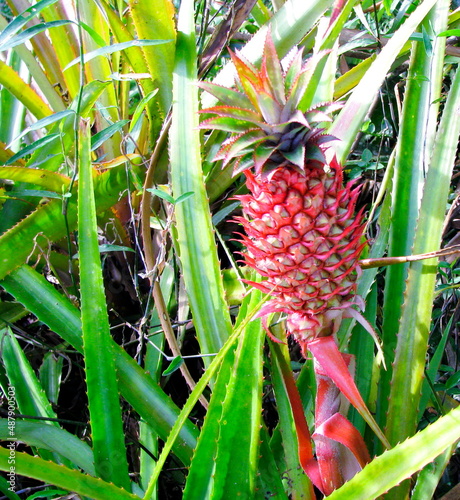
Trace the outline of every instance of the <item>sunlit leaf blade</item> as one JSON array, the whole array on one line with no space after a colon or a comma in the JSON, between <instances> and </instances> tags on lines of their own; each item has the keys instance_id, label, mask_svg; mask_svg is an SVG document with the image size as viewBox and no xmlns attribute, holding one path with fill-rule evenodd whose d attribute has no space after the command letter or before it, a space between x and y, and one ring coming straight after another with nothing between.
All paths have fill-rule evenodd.
<instances>
[{"instance_id":1,"label":"sunlit leaf blade","mask_svg":"<svg viewBox=\"0 0 460 500\"><path fill-rule=\"evenodd\" d=\"M70 178L61 174L40 169L33 169L22 167L0 167L0 178L23 182L29 184L33 184L42 188L58 193L62 193L70 184Z\"/></svg>"},{"instance_id":2,"label":"sunlit leaf blade","mask_svg":"<svg viewBox=\"0 0 460 500\"><path fill-rule=\"evenodd\" d=\"M164 117L171 106L172 98L172 75L174 64L174 44L176 39L175 10L172 0L157 0L153 2L146 0L129 0L130 13L139 38L144 39L162 39L166 43L154 45L143 46L142 51L154 85L158 90L157 100L161 113Z\"/></svg>"},{"instance_id":3,"label":"sunlit leaf blade","mask_svg":"<svg viewBox=\"0 0 460 500\"><path fill-rule=\"evenodd\" d=\"M4 62L0 60L0 84L10 91L37 119L42 119L52 114L53 112L49 105L28 85L21 78L13 69Z\"/></svg>"},{"instance_id":4,"label":"sunlit leaf blade","mask_svg":"<svg viewBox=\"0 0 460 500\"><path fill-rule=\"evenodd\" d=\"M123 42L100 48L92 51L85 54L82 59L84 64L90 61L99 56L112 54L116 52L137 46L137 47L146 46L156 45L166 43L170 40L130 40L132 41ZM76 64L81 62L81 58L76 58L68 64L64 69L64 71Z\"/></svg>"},{"instance_id":5,"label":"sunlit leaf blade","mask_svg":"<svg viewBox=\"0 0 460 500\"><path fill-rule=\"evenodd\" d=\"M409 268L407 285L398 337L392 383L405 388L406 397L402 399L401 394L397 395L393 384L391 389L387 425L389 438L394 443L413 433L416 428L419 402L424 373L429 331L427 327L430 323L436 274L436 260L431 259L412 263ZM413 253L421 253L439 248L443 226L443 220L450 187L450 183L460 131L460 119L456 111L460 102L460 73L458 69L452 82L450 91L438 130L424 189L414 243ZM404 419L398 417L403 408L406 414Z\"/></svg>"},{"instance_id":6,"label":"sunlit leaf blade","mask_svg":"<svg viewBox=\"0 0 460 500\"><path fill-rule=\"evenodd\" d=\"M52 5L58 1L56 0L42 0L31 6L25 10L19 15L15 17L1 33L0 36L0 48L7 42L26 24L34 17L38 15L42 10Z\"/></svg>"},{"instance_id":7,"label":"sunlit leaf blade","mask_svg":"<svg viewBox=\"0 0 460 500\"><path fill-rule=\"evenodd\" d=\"M12 48L25 42L37 34L54 27L61 26L71 23L71 21L65 20L46 23L42 23L34 26L25 30L19 34L10 39L5 43L0 45L0 50L4 51Z\"/></svg>"},{"instance_id":8,"label":"sunlit leaf blade","mask_svg":"<svg viewBox=\"0 0 460 500\"><path fill-rule=\"evenodd\" d=\"M216 353L231 333L230 317L225 300L222 280L213 231L209 206L203 181L200 140L198 126L198 89L196 85L196 65L193 14L193 2L187 0L181 7L173 84L174 102L172 112L172 122L169 139L169 146L173 195L176 200L187 192L195 193L175 206L178 249L197 336L203 353Z\"/></svg>"},{"instance_id":9,"label":"sunlit leaf blade","mask_svg":"<svg viewBox=\"0 0 460 500\"><path fill-rule=\"evenodd\" d=\"M444 39L437 39L434 51L428 54L422 42L414 42L411 57L395 159L395 170L393 178L392 205L392 224L390 228L388 254L392 256L413 254L417 220L422 228L434 214L434 204L429 202L429 215L422 217L419 213L421 198L421 188L426 172L428 158L432 155L439 108L445 48ZM386 434L393 445L412 435L416 428L420 388L415 389L414 384L420 387L425 362L428 331L419 329L420 322L401 325L401 315L405 315L403 301L410 301L421 293L420 300L424 302L427 309L423 315L430 322L432 295L428 287L434 287L434 276L426 271L417 286L418 292L413 290L411 295L406 295L409 285L407 281L408 263L388 267L385 282L385 296L383 308L383 330L382 339L387 369L381 373L379 400L377 410L382 426L387 413ZM447 24L448 2L443 0L438 2L422 25L430 27L434 26L436 30L443 29ZM425 246L414 253L422 253L438 249L434 232L429 231L430 237L425 240ZM445 195L447 202L446 186L440 186L441 177L436 175L436 198ZM396 393L392 389L388 398L389 389L396 379L401 392ZM444 209L439 207L438 217L443 217ZM425 265L421 263L411 267L421 269ZM446 137L438 137L448 150L449 146L443 142ZM450 130L456 130L454 121ZM405 494L399 491L396 496ZM395 357L399 360L394 365ZM427 190L432 188L427 184Z\"/></svg>"}]
</instances>

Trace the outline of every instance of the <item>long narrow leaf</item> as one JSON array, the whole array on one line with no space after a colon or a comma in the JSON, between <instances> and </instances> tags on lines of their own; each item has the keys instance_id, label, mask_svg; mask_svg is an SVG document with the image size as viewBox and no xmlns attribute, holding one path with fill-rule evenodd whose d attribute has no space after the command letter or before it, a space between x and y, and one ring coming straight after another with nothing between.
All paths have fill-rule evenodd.
<instances>
[{"instance_id":1,"label":"long narrow leaf","mask_svg":"<svg viewBox=\"0 0 460 500\"><path fill-rule=\"evenodd\" d=\"M224 291L213 231L209 206L203 181L200 153L200 143L198 125L198 89L196 85L196 61L194 13L192 0L187 0L182 3L179 18L175 65L173 83L174 100L169 145L173 194L175 199L192 191L193 195L175 206L178 250L197 335L203 353L216 353L231 333L231 322L224 296Z\"/></svg>"},{"instance_id":2,"label":"long narrow leaf","mask_svg":"<svg viewBox=\"0 0 460 500\"><path fill-rule=\"evenodd\" d=\"M215 499L240 496L250 498L254 495L254 490L261 415L261 382L262 378L261 349L261 341L263 331L259 322L251 322L240 337L237 348L228 352L222 363L201 434L199 444L193 459L184 493L184 499L204 498L209 495ZM254 292L243 302L239 316L244 319L246 312L257 306L261 299L261 292ZM245 436L244 440L240 439L241 435Z\"/></svg>"},{"instance_id":3,"label":"long narrow leaf","mask_svg":"<svg viewBox=\"0 0 460 500\"><path fill-rule=\"evenodd\" d=\"M31 87L24 82L21 78L12 68L2 61L0 61L0 84L10 91L36 118L41 119L47 117L53 113L52 109L43 100Z\"/></svg>"},{"instance_id":4,"label":"long narrow leaf","mask_svg":"<svg viewBox=\"0 0 460 500\"><path fill-rule=\"evenodd\" d=\"M405 301L398 336L387 423L387 434L391 442L396 443L415 431L422 384L423 380L436 273L436 259L411 263L409 270ZM438 249L441 239L443 220L450 186L450 182L460 131L460 118L457 111L460 101L460 71L456 71L449 94L436 138L433 154L425 185L414 244L414 253L422 253ZM399 418L404 411L405 419Z\"/></svg>"},{"instance_id":5,"label":"long narrow leaf","mask_svg":"<svg viewBox=\"0 0 460 500\"><path fill-rule=\"evenodd\" d=\"M116 498L118 500L139 500L139 497L119 488L114 485L75 470L72 470L65 467L48 462L38 457L33 457L25 453L16 452L15 473L43 481L63 488L70 492L75 492L83 496L96 500L112 500ZM0 448L0 470L6 471L10 471L10 465L8 461L10 451L4 448Z\"/></svg>"},{"instance_id":6,"label":"long narrow leaf","mask_svg":"<svg viewBox=\"0 0 460 500\"><path fill-rule=\"evenodd\" d=\"M107 312L98 242L96 211L94 196L92 169L90 155L91 147L89 122L82 122L79 131L80 146L79 151L78 220L79 249L80 257L81 307L82 330L84 350L86 379L95 465L98 476L105 480L129 489L130 485L124 439L114 359Z\"/></svg>"},{"instance_id":7,"label":"long narrow leaf","mask_svg":"<svg viewBox=\"0 0 460 500\"><path fill-rule=\"evenodd\" d=\"M13 21L1 32L0 37L0 50L4 50L3 45L14 37L24 25L28 23L31 19L39 14L44 9L52 5L58 1L56 0L42 0L25 10L19 15L15 17Z\"/></svg>"},{"instance_id":8,"label":"long narrow leaf","mask_svg":"<svg viewBox=\"0 0 460 500\"><path fill-rule=\"evenodd\" d=\"M421 188L428 164L432 149L438 111L442 77L445 46L444 40L435 37L435 32L444 30L447 22L448 4L439 0L422 26L435 31L432 35L435 43L431 52L427 52L422 42L414 42L412 51L396 152L392 196L392 223L390 227L388 256L411 255L413 246L415 230L421 198ZM388 396L404 291L406 283L408 264L391 265L387 270L385 280L385 297L383 309L383 328L382 341L387 369L381 372L378 412L381 425L388 408ZM404 413L399 416L399 421L408 414ZM400 436L392 445L400 441ZM397 427L402 428L398 422Z\"/></svg>"},{"instance_id":9,"label":"long narrow leaf","mask_svg":"<svg viewBox=\"0 0 460 500\"><path fill-rule=\"evenodd\" d=\"M89 474L94 476L95 474L93 453L90 447L71 433L53 425L46 424L39 422L15 420L14 437L11 436L11 430L6 419L0 420L0 439L7 441L15 440L23 442L28 445L48 450L62 455Z\"/></svg>"},{"instance_id":10,"label":"long narrow leaf","mask_svg":"<svg viewBox=\"0 0 460 500\"><path fill-rule=\"evenodd\" d=\"M99 48L87 53L83 57L83 63L86 63L99 56L112 54L115 52L121 51L135 46L145 46L156 45L165 43L170 40L130 40L132 41L123 42L104 47ZM64 71L76 64L82 61L80 58L76 58L68 64L64 69Z\"/></svg>"},{"instance_id":11,"label":"long narrow leaf","mask_svg":"<svg viewBox=\"0 0 460 500\"><path fill-rule=\"evenodd\" d=\"M172 101L172 73L174 65L174 46L176 35L174 16L174 6L172 0L157 0L153 2L146 0L129 1L130 8L130 12L139 37L143 39L159 39L168 40L170 41L162 45L150 46L143 46L142 50L153 81L158 90L158 103L161 110L161 114L165 116L169 109Z\"/></svg>"}]
</instances>

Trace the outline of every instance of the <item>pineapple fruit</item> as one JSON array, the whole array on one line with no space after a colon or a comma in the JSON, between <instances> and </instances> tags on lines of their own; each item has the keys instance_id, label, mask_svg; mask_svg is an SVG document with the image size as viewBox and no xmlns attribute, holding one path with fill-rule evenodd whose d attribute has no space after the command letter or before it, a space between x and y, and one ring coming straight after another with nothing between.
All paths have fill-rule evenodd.
<instances>
[{"instance_id":1,"label":"pineapple fruit","mask_svg":"<svg viewBox=\"0 0 460 500\"><path fill-rule=\"evenodd\" d=\"M225 165L234 160L236 173L244 172L249 194L239 196L243 209L243 217L236 217L247 233L242 239L246 248L245 261L267 279L262 282L250 284L273 296L258 313L262 317L274 312L285 313L287 333L293 335L305 354L311 340L335 334L345 311L351 307L355 298L356 279L359 271L358 259L362 249L363 213L354 214L358 190L351 182L344 186L342 170L333 154L325 154L332 146L334 138L326 134L319 124L331 120L330 113L339 107L333 104L319 105L305 112L299 111L312 71L312 61L303 63L301 49L295 52L287 69L283 69L270 36L267 36L260 71L237 54L230 53L237 72L239 91L208 83L200 83L202 88L215 96L223 104L202 111L207 115L200 128L224 130L233 134L222 146L215 159L222 159Z\"/></svg>"}]
</instances>

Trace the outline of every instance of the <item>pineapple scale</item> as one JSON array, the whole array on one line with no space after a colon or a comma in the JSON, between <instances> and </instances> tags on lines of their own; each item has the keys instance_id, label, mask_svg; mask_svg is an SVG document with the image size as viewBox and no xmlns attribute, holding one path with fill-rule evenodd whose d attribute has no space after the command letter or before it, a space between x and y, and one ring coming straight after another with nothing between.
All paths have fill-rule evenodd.
<instances>
[{"instance_id":1,"label":"pineapple scale","mask_svg":"<svg viewBox=\"0 0 460 500\"><path fill-rule=\"evenodd\" d=\"M271 293L272 297L263 307L259 315L263 315L273 312L287 313L287 331L295 337L305 351L307 343L315 338L334 333L340 322L343 309L351 304L355 293L358 270L358 259L364 244L361 240L363 230L362 213L354 214L358 191L350 183L344 186L342 171L335 159L326 169L319 168L307 169L305 173L289 166L278 167L269 177L246 170L247 184L250 194L238 196L242 204L244 217L235 217L245 228L246 235L242 235L242 240L247 250L244 256L247 264L267 278L261 283L248 282L266 293Z\"/></svg>"}]
</instances>

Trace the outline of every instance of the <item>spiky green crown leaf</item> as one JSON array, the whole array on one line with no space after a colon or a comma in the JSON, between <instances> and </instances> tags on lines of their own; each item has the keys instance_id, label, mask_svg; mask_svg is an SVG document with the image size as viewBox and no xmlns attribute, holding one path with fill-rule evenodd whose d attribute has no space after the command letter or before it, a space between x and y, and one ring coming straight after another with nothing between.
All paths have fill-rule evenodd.
<instances>
[{"instance_id":1,"label":"spiky green crown leaf","mask_svg":"<svg viewBox=\"0 0 460 500\"><path fill-rule=\"evenodd\" d=\"M214 160L223 160L225 165L236 159L235 174L254 166L256 173L269 172L281 166L290 165L302 172L309 168L321 168L326 161L324 155L325 144L335 138L327 134L317 125L331 120L330 114L341 107L336 103L321 103L303 113L298 108L316 65L325 54L315 54L305 64L302 60L302 49L295 49L292 54L291 61L286 71L283 70L270 34L268 34L265 44L261 68L257 69L240 55L230 52L231 57L237 71L239 91L206 82L199 83L200 87L214 96L224 104L200 111L210 116L201 123L200 128L224 130L233 134L222 146Z\"/></svg>"}]
</instances>

